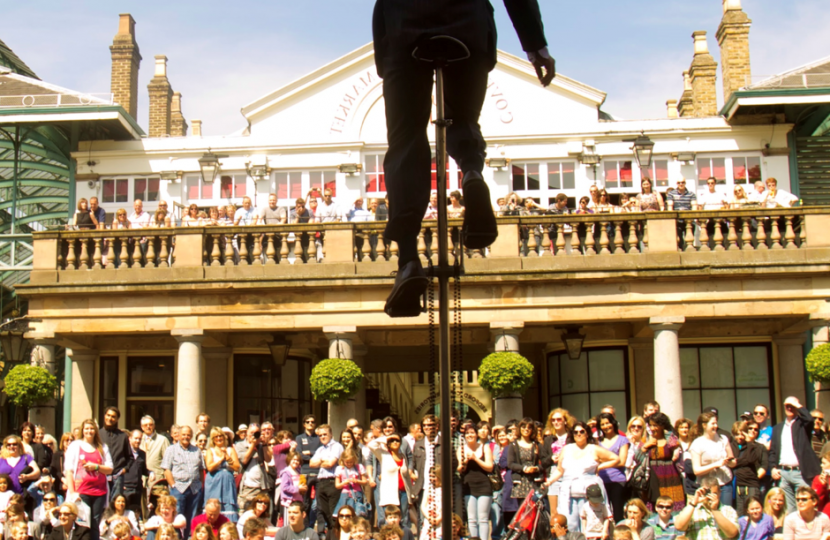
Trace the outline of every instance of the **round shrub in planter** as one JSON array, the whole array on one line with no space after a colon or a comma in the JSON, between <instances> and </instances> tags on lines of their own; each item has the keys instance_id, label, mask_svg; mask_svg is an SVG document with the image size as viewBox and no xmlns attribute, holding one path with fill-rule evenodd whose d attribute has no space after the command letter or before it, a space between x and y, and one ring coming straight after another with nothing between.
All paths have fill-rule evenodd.
<instances>
[{"instance_id":1,"label":"round shrub in planter","mask_svg":"<svg viewBox=\"0 0 830 540\"><path fill-rule=\"evenodd\" d=\"M7 395L10 402L17 406L30 407L47 401L55 397L55 393L58 387L57 379L43 367L25 364L16 366L10 370L5 379L5 386L4 391Z\"/></svg>"},{"instance_id":2,"label":"round shrub in planter","mask_svg":"<svg viewBox=\"0 0 830 540\"><path fill-rule=\"evenodd\" d=\"M523 394L531 385L534 373L533 365L525 358L516 352L494 352L483 359L479 368L479 384L495 398L504 397L514 394Z\"/></svg>"},{"instance_id":3,"label":"round shrub in planter","mask_svg":"<svg viewBox=\"0 0 830 540\"><path fill-rule=\"evenodd\" d=\"M805 360L806 369L810 376L812 382L817 382L826 383L830 382L830 344L823 344L813 348L808 354Z\"/></svg>"},{"instance_id":4,"label":"round shrub in planter","mask_svg":"<svg viewBox=\"0 0 830 540\"><path fill-rule=\"evenodd\" d=\"M343 403L356 394L360 388L363 380L363 372L352 360L336 358L330 358L321 361L312 369L310 379L310 389L315 399L319 401L326 401L337 404Z\"/></svg>"}]
</instances>

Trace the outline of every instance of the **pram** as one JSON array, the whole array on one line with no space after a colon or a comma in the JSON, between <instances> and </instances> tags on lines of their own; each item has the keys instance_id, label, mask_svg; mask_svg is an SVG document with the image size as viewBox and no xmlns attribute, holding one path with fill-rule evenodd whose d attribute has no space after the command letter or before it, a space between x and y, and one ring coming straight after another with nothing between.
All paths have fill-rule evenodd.
<instances>
[{"instance_id":1,"label":"pram","mask_svg":"<svg viewBox=\"0 0 830 540\"><path fill-rule=\"evenodd\" d=\"M532 489L520 506L514 518L506 528L507 530L500 540L547 540L551 539L550 524L550 515L545 505L545 494L537 489Z\"/></svg>"}]
</instances>

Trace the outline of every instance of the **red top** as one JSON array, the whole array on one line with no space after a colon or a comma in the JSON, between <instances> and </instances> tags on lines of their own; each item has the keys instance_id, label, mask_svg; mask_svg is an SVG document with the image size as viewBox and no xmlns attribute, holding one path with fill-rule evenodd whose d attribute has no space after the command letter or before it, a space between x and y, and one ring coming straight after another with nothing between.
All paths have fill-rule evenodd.
<instances>
[{"instance_id":1,"label":"red top","mask_svg":"<svg viewBox=\"0 0 830 540\"><path fill-rule=\"evenodd\" d=\"M396 459L393 454L393 456L392 457L396 464L399 468L398 476L399 484L399 491L405 491L405 487L403 478L400 469L402 467L403 463L403 457L400 461Z\"/></svg>"},{"instance_id":2,"label":"red top","mask_svg":"<svg viewBox=\"0 0 830 540\"><path fill-rule=\"evenodd\" d=\"M75 475L76 490L79 494L94 496L101 496L107 494L107 480L105 475L97 471L87 472L83 466L86 462L98 464L99 466L103 464L103 459L100 452L96 450L92 452L87 452L81 447L79 457L79 463L78 470Z\"/></svg>"},{"instance_id":3,"label":"red top","mask_svg":"<svg viewBox=\"0 0 830 540\"><path fill-rule=\"evenodd\" d=\"M821 510L825 514L830 518L830 489L820 481L820 474L813 478L812 487L818 496L818 503L817 508Z\"/></svg>"},{"instance_id":4,"label":"red top","mask_svg":"<svg viewBox=\"0 0 830 540\"><path fill-rule=\"evenodd\" d=\"M226 516L220 514L217 518L215 523L209 523L208 518L206 514L202 514L197 516L192 519L191 529L191 533L194 533L197 526L203 523L207 523L210 524L217 538L218 538L219 534L219 530L221 526L230 521Z\"/></svg>"}]
</instances>

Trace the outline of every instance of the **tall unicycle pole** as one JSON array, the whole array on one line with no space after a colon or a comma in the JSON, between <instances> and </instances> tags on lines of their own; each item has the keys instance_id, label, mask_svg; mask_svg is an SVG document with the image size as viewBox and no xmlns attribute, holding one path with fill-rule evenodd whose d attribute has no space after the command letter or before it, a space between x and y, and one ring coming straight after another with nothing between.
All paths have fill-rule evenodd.
<instances>
[{"instance_id":1,"label":"tall unicycle pole","mask_svg":"<svg viewBox=\"0 0 830 540\"><path fill-rule=\"evenodd\" d=\"M450 265L448 236L446 154L446 131L452 120L445 118L443 69L450 63L466 60L471 55L468 49L460 40L447 36L435 36L419 45L413 52L413 58L431 64L435 72L436 117L433 122L435 130L438 212L437 220L438 232L438 265L430 267L428 276L438 278L439 321L439 361L441 456L441 517L442 537L447 540L452 539L453 489L454 470L453 466L454 438L451 427L452 401L452 391L451 386L452 370L450 351L449 296L449 281L451 277L458 279L463 270L457 265Z\"/></svg>"}]
</instances>

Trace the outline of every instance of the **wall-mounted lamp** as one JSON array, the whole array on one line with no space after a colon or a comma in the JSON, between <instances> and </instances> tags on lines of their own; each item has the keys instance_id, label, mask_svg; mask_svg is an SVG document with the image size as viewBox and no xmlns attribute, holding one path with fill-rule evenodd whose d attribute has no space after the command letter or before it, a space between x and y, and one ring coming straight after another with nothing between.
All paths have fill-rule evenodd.
<instances>
[{"instance_id":1,"label":"wall-mounted lamp","mask_svg":"<svg viewBox=\"0 0 830 540\"><path fill-rule=\"evenodd\" d=\"M509 166L510 160L509 158L490 158L486 160L487 166L498 170L503 170Z\"/></svg>"},{"instance_id":2,"label":"wall-mounted lamp","mask_svg":"<svg viewBox=\"0 0 830 540\"><path fill-rule=\"evenodd\" d=\"M164 180L176 182L180 182L183 176L184 172L182 171L167 170L160 173L160 179Z\"/></svg>"},{"instance_id":3,"label":"wall-mounted lamp","mask_svg":"<svg viewBox=\"0 0 830 540\"><path fill-rule=\"evenodd\" d=\"M690 164L694 163L696 157L694 153L690 152L682 152L677 154L676 161L687 163L685 164Z\"/></svg>"},{"instance_id":4,"label":"wall-mounted lamp","mask_svg":"<svg viewBox=\"0 0 830 540\"><path fill-rule=\"evenodd\" d=\"M266 165L250 165L248 169L248 173L251 178L258 182L268 178L270 172L270 168Z\"/></svg>"},{"instance_id":5,"label":"wall-mounted lamp","mask_svg":"<svg viewBox=\"0 0 830 540\"><path fill-rule=\"evenodd\" d=\"M651 167L653 155L653 150L655 143L642 132L640 136L633 140L633 149L636 159L641 171L648 171Z\"/></svg>"},{"instance_id":6,"label":"wall-mounted lamp","mask_svg":"<svg viewBox=\"0 0 830 540\"><path fill-rule=\"evenodd\" d=\"M205 184L212 184L217 176L221 171L221 167L220 158L229 157L226 155L222 155L212 154L210 147L207 152L198 160L203 182Z\"/></svg>"},{"instance_id":7,"label":"wall-mounted lamp","mask_svg":"<svg viewBox=\"0 0 830 540\"><path fill-rule=\"evenodd\" d=\"M341 174L342 173L349 175L355 175L361 171L362 171L362 164L354 163L346 163L339 165L338 170Z\"/></svg>"},{"instance_id":8,"label":"wall-mounted lamp","mask_svg":"<svg viewBox=\"0 0 830 540\"><path fill-rule=\"evenodd\" d=\"M565 346L567 354L571 360L579 360L581 355L584 341L586 336L579 332L579 326L565 326L566 331L562 334L561 338Z\"/></svg>"},{"instance_id":9,"label":"wall-mounted lamp","mask_svg":"<svg viewBox=\"0 0 830 540\"><path fill-rule=\"evenodd\" d=\"M275 335L273 340L269 345L274 365L279 366L284 366L288 358L290 349L290 343L282 336Z\"/></svg>"}]
</instances>

